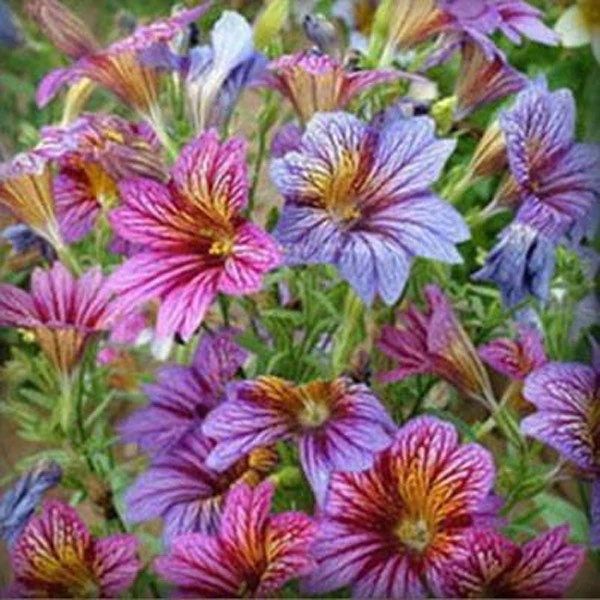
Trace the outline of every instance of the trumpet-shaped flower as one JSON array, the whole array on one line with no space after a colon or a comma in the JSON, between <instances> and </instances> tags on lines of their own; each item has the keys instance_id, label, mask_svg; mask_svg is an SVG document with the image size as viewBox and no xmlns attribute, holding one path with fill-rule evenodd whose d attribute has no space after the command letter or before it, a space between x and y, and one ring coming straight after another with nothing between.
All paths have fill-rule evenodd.
<instances>
[{"instance_id":1,"label":"trumpet-shaped flower","mask_svg":"<svg viewBox=\"0 0 600 600\"><path fill-rule=\"evenodd\" d=\"M297 386L276 377L265 376L253 381L245 381L230 387L227 400L212 410L207 417L202 428L204 433L218 442L206 461L209 466L218 470L226 469L255 448L285 440L297 439L302 466L319 503L323 502L331 472L339 470L355 471L370 467L375 454L385 448L391 441L390 433L394 430L394 424L374 394L364 385L342 378L329 382L317 381Z\"/></svg>"},{"instance_id":2,"label":"trumpet-shaped flower","mask_svg":"<svg viewBox=\"0 0 600 600\"><path fill-rule=\"evenodd\" d=\"M541 334L536 328L525 325L518 325L518 336L516 340L505 338L498 338L478 348L479 356L488 364L500 373L512 379L522 381L534 370L546 364L547 359Z\"/></svg>"},{"instance_id":3,"label":"trumpet-shaped flower","mask_svg":"<svg viewBox=\"0 0 600 600\"><path fill-rule=\"evenodd\" d=\"M479 397L485 397L490 389L490 383L484 368L470 339L457 318L448 299L437 286L430 285L425 288L425 296L428 306L424 312L411 305L399 314L401 327L384 326L378 345L381 350L398 362L398 366L390 372L379 374L382 381L392 381L401 380L412 375L425 373L438 375L465 393Z\"/></svg>"},{"instance_id":4,"label":"trumpet-shaped flower","mask_svg":"<svg viewBox=\"0 0 600 600\"><path fill-rule=\"evenodd\" d=\"M47 161L34 151L29 151L17 155L10 161L0 165L0 207L4 207L13 214L15 218L27 225L57 249L63 246L56 215L55 204L52 187L52 175Z\"/></svg>"},{"instance_id":5,"label":"trumpet-shaped flower","mask_svg":"<svg viewBox=\"0 0 600 600\"><path fill-rule=\"evenodd\" d=\"M138 244L145 249L133 255L111 278L112 289L119 294L118 303L125 309L156 298L162 301L157 316L156 332L159 340L178 333L187 341L199 326L207 310L219 292L235 295L249 294L259 290L265 273L280 263L280 253L271 237L258 227L244 219L241 214L247 203L248 183L244 140L236 137L221 143L216 132L212 130L202 134L183 149L171 172L171 180L168 185L144 178L135 178L120 184L122 206L112 212L111 221L117 234L133 244Z\"/></svg>"},{"instance_id":6,"label":"trumpet-shaped flower","mask_svg":"<svg viewBox=\"0 0 600 600\"><path fill-rule=\"evenodd\" d=\"M480 598L485 597L508 598L555 598L563 596L573 580L584 560L585 552L583 548L568 543L569 526L561 526L548 531L521 546L492 530L476 529L468 534L464 545L446 566L440 579L441 588L438 592L442 598Z\"/></svg>"},{"instance_id":7,"label":"trumpet-shaped flower","mask_svg":"<svg viewBox=\"0 0 600 600\"><path fill-rule=\"evenodd\" d=\"M46 127L42 129L40 143L36 151L45 158L56 160L60 169L54 180L54 193L57 215L63 237L68 242L77 241L89 233L101 212L117 200L117 183L120 179L141 176L163 180L167 174L161 158L160 143L149 127L143 124L131 123L117 116L105 114L85 114L66 127Z\"/></svg>"},{"instance_id":8,"label":"trumpet-shaped flower","mask_svg":"<svg viewBox=\"0 0 600 600\"><path fill-rule=\"evenodd\" d=\"M225 385L231 380L247 358L247 353L233 341L234 332L229 329L213 334L205 334L196 351L190 366L172 365L162 367L158 372L155 383L144 386L144 390L151 402L145 407L138 410L121 424L119 428L123 441L140 445L143 449L153 455L159 454L177 444L184 435L200 425L209 411L221 401L224 394Z\"/></svg>"},{"instance_id":9,"label":"trumpet-shaped flower","mask_svg":"<svg viewBox=\"0 0 600 600\"><path fill-rule=\"evenodd\" d=\"M426 595L426 585L431 589L437 589L443 564L453 557L463 543L474 522L474 516L488 497L493 481L494 469L491 457L484 448L476 444L460 445L455 427L431 417L419 417L410 421L399 430L392 445L377 457L372 468L358 473L341 472L333 474L326 503L320 517L317 537L313 549L318 566L306 582L306 592L322 594L349 585L357 598L391 598L422 597Z\"/></svg>"},{"instance_id":10,"label":"trumpet-shaped flower","mask_svg":"<svg viewBox=\"0 0 600 600\"><path fill-rule=\"evenodd\" d=\"M591 44L591 49L596 59L600 64L600 7L596 0L578 0L575 4L567 8L555 24L555 30L560 37L562 45L569 48L578 47Z\"/></svg>"},{"instance_id":11,"label":"trumpet-shaped flower","mask_svg":"<svg viewBox=\"0 0 600 600\"><path fill-rule=\"evenodd\" d=\"M384 82L394 81L403 77L412 77L407 74L396 70L379 70L349 71L336 59L315 50L311 50L280 57L269 64L269 72L264 78L264 85L277 90L290 101L295 111L303 122L307 123L315 113L333 111L342 109L358 94Z\"/></svg>"},{"instance_id":12,"label":"trumpet-shaped flower","mask_svg":"<svg viewBox=\"0 0 600 600\"><path fill-rule=\"evenodd\" d=\"M137 541L134 535L118 534L98 539L92 537L89 531L74 509L62 502L50 501L43 506L41 515L31 519L11 551L11 561L14 580L9 589L10 597L116 597L126 590L134 581L142 565L137 556Z\"/></svg>"},{"instance_id":13,"label":"trumpet-shaped flower","mask_svg":"<svg viewBox=\"0 0 600 600\"><path fill-rule=\"evenodd\" d=\"M43 351L60 373L68 374L77 366L89 341L96 335L108 329L112 320L116 315L109 290L99 268L92 268L76 280L60 262L55 262L49 270L35 269L31 277L31 285L29 293L9 284L0 284L0 326L28 328L33 331Z\"/></svg>"},{"instance_id":14,"label":"trumpet-shaped flower","mask_svg":"<svg viewBox=\"0 0 600 600\"><path fill-rule=\"evenodd\" d=\"M289 580L307 574L315 567L309 549L315 534L315 526L309 517L300 512L286 512L273 515L269 514L273 491L272 485L266 482L254 488L240 483L227 496L219 530L214 536L195 533L180 536L175 539L169 554L158 558L155 562L155 569L162 578L175 584L179 595L191 597L263 597L273 595Z\"/></svg>"},{"instance_id":15,"label":"trumpet-shaped flower","mask_svg":"<svg viewBox=\"0 0 600 600\"><path fill-rule=\"evenodd\" d=\"M231 487L241 482L254 486L267 476L277 462L277 452L269 448L256 448L236 462L223 472L218 472L206 466L206 459L216 443L192 430L167 451L154 458L150 466L129 489L125 496L128 520L133 523L162 517L164 525L164 537L168 544L179 534L196 532L214 534L218 529L225 495Z\"/></svg>"},{"instance_id":16,"label":"trumpet-shaped flower","mask_svg":"<svg viewBox=\"0 0 600 600\"><path fill-rule=\"evenodd\" d=\"M6 491L0 500L0 539L4 541L10 546L14 544L33 515L45 492L56 485L62 477L62 470L58 464L54 462L43 461L20 478L15 485Z\"/></svg>"},{"instance_id":17,"label":"trumpet-shaped flower","mask_svg":"<svg viewBox=\"0 0 600 600\"><path fill-rule=\"evenodd\" d=\"M456 263L462 261L455 245L469 237L469 231L458 212L430 191L455 145L453 141L435 139L433 121L427 118L398 119L379 131L347 113L316 114L308 124L298 149L272 162L271 177L286 201L274 235L285 247L287 264L329 263L334 265L365 302L370 303L378 293L387 304L396 303L405 285L413 257L418 256Z\"/></svg>"}]
</instances>

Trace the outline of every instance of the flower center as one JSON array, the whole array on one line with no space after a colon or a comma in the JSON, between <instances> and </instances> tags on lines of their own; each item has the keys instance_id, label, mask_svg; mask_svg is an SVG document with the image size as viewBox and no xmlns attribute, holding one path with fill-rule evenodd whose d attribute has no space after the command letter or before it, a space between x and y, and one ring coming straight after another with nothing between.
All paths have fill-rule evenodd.
<instances>
[{"instance_id":1,"label":"flower center","mask_svg":"<svg viewBox=\"0 0 600 600\"><path fill-rule=\"evenodd\" d=\"M94 198L106 209L112 208L118 196L116 185L114 181L103 168L96 164L87 162L82 165L84 171L87 177Z\"/></svg>"},{"instance_id":2,"label":"flower center","mask_svg":"<svg viewBox=\"0 0 600 600\"><path fill-rule=\"evenodd\" d=\"M212 243L209 249L209 254L216 256L227 256L231 255L233 251L234 245L233 241L230 239L224 239L220 240L217 240Z\"/></svg>"},{"instance_id":3,"label":"flower center","mask_svg":"<svg viewBox=\"0 0 600 600\"><path fill-rule=\"evenodd\" d=\"M317 428L327 421L330 413L328 406L323 402L319 402L309 398L304 399L302 408L298 415L298 419L301 425L306 428Z\"/></svg>"},{"instance_id":4,"label":"flower center","mask_svg":"<svg viewBox=\"0 0 600 600\"><path fill-rule=\"evenodd\" d=\"M579 0L579 7L585 21L589 26L593 26L595 27L600 26L600 5L597 0Z\"/></svg>"},{"instance_id":5,"label":"flower center","mask_svg":"<svg viewBox=\"0 0 600 600\"><path fill-rule=\"evenodd\" d=\"M404 546L417 552L422 553L430 543L432 538L432 534L426 521L422 519L404 518L400 523L395 530L395 534Z\"/></svg>"}]
</instances>

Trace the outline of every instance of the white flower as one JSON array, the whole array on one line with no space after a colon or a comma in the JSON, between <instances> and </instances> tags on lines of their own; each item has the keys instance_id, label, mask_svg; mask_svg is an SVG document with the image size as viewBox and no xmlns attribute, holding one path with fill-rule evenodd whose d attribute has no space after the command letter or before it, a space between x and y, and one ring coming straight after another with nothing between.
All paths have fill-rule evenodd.
<instances>
[{"instance_id":1,"label":"white flower","mask_svg":"<svg viewBox=\"0 0 600 600\"><path fill-rule=\"evenodd\" d=\"M598 62L600 63L600 2L597 0L579 0L576 4L567 9L559 19L555 26L555 31L560 35L563 46L568 47L579 47L587 44L591 44L592 50Z\"/></svg>"}]
</instances>

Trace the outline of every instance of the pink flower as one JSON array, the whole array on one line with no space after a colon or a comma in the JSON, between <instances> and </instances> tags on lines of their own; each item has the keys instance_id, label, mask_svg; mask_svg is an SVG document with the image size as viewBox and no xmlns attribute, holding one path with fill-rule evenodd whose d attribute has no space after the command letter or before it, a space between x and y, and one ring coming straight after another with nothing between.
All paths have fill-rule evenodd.
<instances>
[{"instance_id":1,"label":"pink flower","mask_svg":"<svg viewBox=\"0 0 600 600\"><path fill-rule=\"evenodd\" d=\"M118 534L98 539L92 537L89 531L74 509L62 502L50 501L45 504L40 516L32 518L10 553L14 580L9 589L10 597L116 597L126 590L134 581L141 566L137 553L137 539L132 535Z\"/></svg>"},{"instance_id":2,"label":"pink flower","mask_svg":"<svg viewBox=\"0 0 600 600\"><path fill-rule=\"evenodd\" d=\"M161 339L178 332L185 341L192 336L218 293L237 295L253 293L260 289L264 274L280 263L280 253L271 237L257 226L244 219L241 214L247 203L248 185L244 140L236 137L221 143L215 130L201 134L184 148L173 168L168 186L142 177L122 182L120 189L123 205L112 212L111 221L117 234L144 249L135 254L112 276L111 288L119 294L118 305L126 309L153 299L161 300L156 323L157 336Z\"/></svg>"},{"instance_id":3,"label":"pink flower","mask_svg":"<svg viewBox=\"0 0 600 600\"><path fill-rule=\"evenodd\" d=\"M166 580L176 584L178 595L188 597L262 597L273 595L290 579L305 575L314 568L314 562L308 550L315 534L315 526L309 517L300 512L287 512L270 516L269 512L274 489L271 484L265 482L254 488L240 483L228 494L218 534L213 536L196 533L182 535L173 542L170 554L158 558L155 563L155 570Z\"/></svg>"}]
</instances>

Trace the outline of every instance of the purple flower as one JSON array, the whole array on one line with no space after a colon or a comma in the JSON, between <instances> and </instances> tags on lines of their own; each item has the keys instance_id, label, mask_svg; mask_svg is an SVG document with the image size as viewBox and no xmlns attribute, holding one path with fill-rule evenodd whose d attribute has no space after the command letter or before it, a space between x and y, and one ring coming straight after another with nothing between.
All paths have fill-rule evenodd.
<instances>
[{"instance_id":1,"label":"purple flower","mask_svg":"<svg viewBox=\"0 0 600 600\"><path fill-rule=\"evenodd\" d=\"M548 531L521 546L516 544L496 531L485 529L473 529L465 539L464 544L444 566L440 579L440 589L436 591L440 597L455 598L478 598L485 597L508 598L555 598L563 596L575 577L585 558L585 549L568 543L569 526L561 526Z\"/></svg>"},{"instance_id":2,"label":"purple flower","mask_svg":"<svg viewBox=\"0 0 600 600\"><path fill-rule=\"evenodd\" d=\"M499 286L505 306L513 307L531 295L543 302L548 299L551 279L554 271L556 243L533 227L517 219L501 232L499 241L487 256L484 267L473 275L474 279L494 282Z\"/></svg>"},{"instance_id":3,"label":"purple flower","mask_svg":"<svg viewBox=\"0 0 600 600\"><path fill-rule=\"evenodd\" d=\"M207 460L208 467L224 470L255 448L290 439L298 440L301 463L319 504L323 502L331 472L339 470L353 471L367 468L371 465L374 454L386 447L391 440L390 432L394 430L394 424L374 394L364 385L342 378L330 382L316 381L298 386L277 377L265 376L253 381L245 381L230 387L226 401L212 410L207 417L202 428L204 434L218 441Z\"/></svg>"},{"instance_id":4,"label":"purple flower","mask_svg":"<svg viewBox=\"0 0 600 600\"><path fill-rule=\"evenodd\" d=\"M50 262L56 258L56 254L53 248L46 239L39 235L25 224L15 224L7 227L0 232L0 237L7 240L11 244L13 252L17 254L25 253L31 250L37 251L43 258Z\"/></svg>"},{"instance_id":5,"label":"purple flower","mask_svg":"<svg viewBox=\"0 0 600 600\"><path fill-rule=\"evenodd\" d=\"M226 383L232 379L247 357L247 353L234 342L234 331L224 330L215 334L205 334L199 344L190 366L171 365L160 368L155 383L144 386L144 391L151 401L147 406L138 410L121 424L119 429L124 442L135 443L151 454L156 455L177 444L182 437L201 423L208 412L221 401Z\"/></svg>"},{"instance_id":6,"label":"purple flower","mask_svg":"<svg viewBox=\"0 0 600 600\"><path fill-rule=\"evenodd\" d=\"M0 538L10 546L14 544L18 538L37 508L45 492L56 485L62 477L62 470L56 462L41 462L32 470L28 472L19 479L15 485L6 491L0 500Z\"/></svg>"},{"instance_id":7,"label":"purple flower","mask_svg":"<svg viewBox=\"0 0 600 600\"><path fill-rule=\"evenodd\" d=\"M284 157L288 152L297 151L300 147L302 136L302 129L299 125L290 122L280 127L276 132L271 142L270 153L271 157L276 159Z\"/></svg>"},{"instance_id":8,"label":"purple flower","mask_svg":"<svg viewBox=\"0 0 600 600\"><path fill-rule=\"evenodd\" d=\"M387 304L394 304L401 294L408 276L413 257L418 256L454 263L462 261L455 245L469 238L469 231L458 212L430 191L455 145L455 141L435 139L433 121L427 118L400 119L379 131L347 113L316 114L309 123L298 149L272 162L271 177L286 201L275 231L276 238L285 246L287 264L332 263L366 303L371 303L378 293Z\"/></svg>"},{"instance_id":9,"label":"purple flower","mask_svg":"<svg viewBox=\"0 0 600 600\"><path fill-rule=\"evenodd\" d=\"M488 364L500 373L512 379L522 381L534 370L546 364L547 360L544 348L543 339L539 331L534 327L523 325L517 325L518 335L517 340L498 338L478 348L479 356Z\"/></svg>"},{"instance_id":10,"label":"purple flower","mask_svg":"<svg viewBox=\"0 0 600 600\"><path fill-rule=\"evenodd\" d=\"M308 574L315 566L309 549L315 537L315 525L307 515L297 512L269 514L274 489L272 485L266 482L254 488L241 484L237 486L228 494L219 530L215 536L193 533L176 538L168 555L159 557L155 562L155 570L164 579L175 584L178 596L217 598L248 597L272 597L288 580Z\"/></svg>"},{"instance_id":11,"label":"purple flower","mask_svg":"<svg viewBox=\"0 0 600 600\"><path fill-rule=\"evenodd\" d=\"M255 486L267 476L277 462L277 453L271 448L256 448L236 462L223 472L218 472L206 466L206 459L216 443L201 435L196 429L180 439L167 451L155 457L149 467L125 493L128 521L133 523L160 518L164 521L164 539L168 544L179 534L196 532L213 534L217 531L223 507L223 500L226 493L232 486L240 482Z\"/></svg>"},{"instance_id":12,"label":"purple flower","mask_svg":"<svg viewBox=\"0 0 600 600\"><path fill-rule=\"evenodd\" d=\"M598 401L600 397L600 371L591 366L578 363L565 363L551 362L534 371L525 379L524 397L538 409L536 413L525 418L521 424L523 432L547 444L585 471L598 476L600 472L600 405Z\"/></svg>"}]
</instances>

